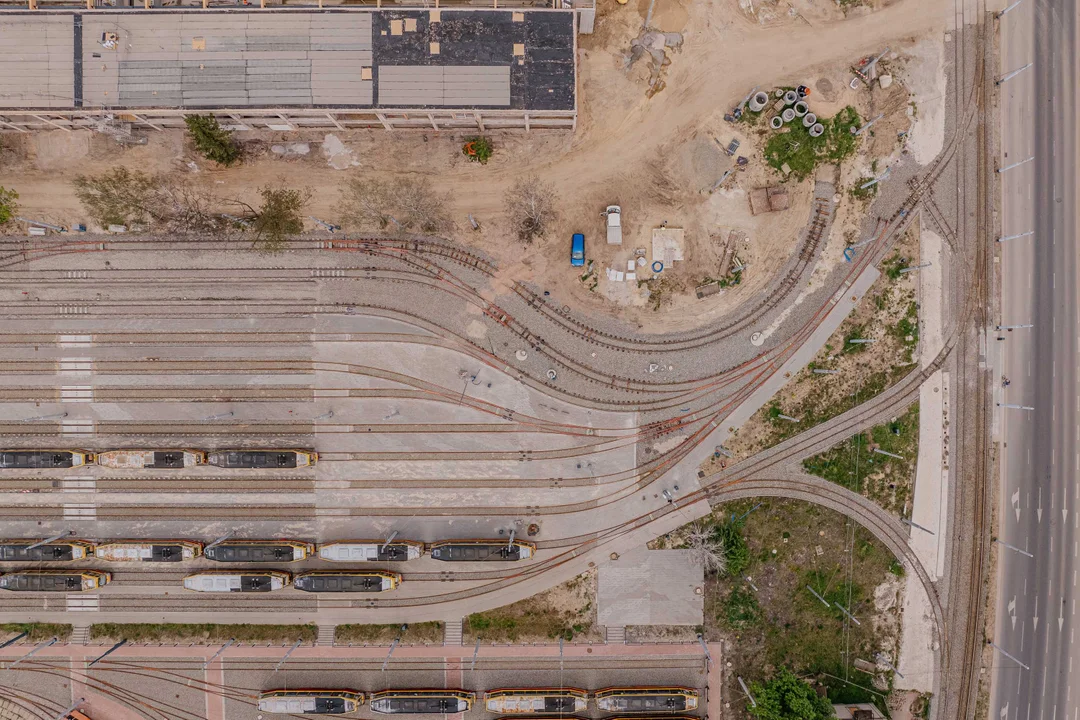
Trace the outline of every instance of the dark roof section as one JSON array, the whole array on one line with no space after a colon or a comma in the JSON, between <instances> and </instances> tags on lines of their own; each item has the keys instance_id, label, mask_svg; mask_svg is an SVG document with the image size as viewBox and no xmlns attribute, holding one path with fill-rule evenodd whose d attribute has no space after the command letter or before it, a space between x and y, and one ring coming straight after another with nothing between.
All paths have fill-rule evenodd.
<instances>
[{"instance_id":1,"label":"dark roof section","mask_svg":"<svg viewBox=\"0 0 1080 720\"><path fill-rule=\"evenodd\" d=\"M388 106L379 101L377 80L380 66L510 66L510 109L529 110L573 110L575 106L574 25L572 12L489 10L461 11L440 9L438 22L430 22L431 11L384 10L373 13L372 36L374 73L376 81L375 106ZM391 21L416 20L416 31L391 35ZM514 45L524 45L524 57L514 56ZM439 43L439 54L430 53L431 42ZM425 106L434 109L444 109L450 106Z\"/></svg>"}]
</instances>

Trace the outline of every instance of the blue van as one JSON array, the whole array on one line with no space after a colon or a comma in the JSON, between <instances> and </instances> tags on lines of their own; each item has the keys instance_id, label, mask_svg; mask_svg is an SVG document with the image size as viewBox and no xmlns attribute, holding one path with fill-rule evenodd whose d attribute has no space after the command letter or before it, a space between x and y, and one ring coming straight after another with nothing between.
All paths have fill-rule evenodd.
<instances>
[{"instance_id":1,"label":"blue van","mask_svg":"<svg viewBox=\"0 0 1080 720\"><path fill-rule=\"evenodd\" d=\"M583 266L585 261L584 248L584 235L580 233L574 233L572 237L571 259L570 261L572 266L577 267Z\"/></svg>"}]
</instances>

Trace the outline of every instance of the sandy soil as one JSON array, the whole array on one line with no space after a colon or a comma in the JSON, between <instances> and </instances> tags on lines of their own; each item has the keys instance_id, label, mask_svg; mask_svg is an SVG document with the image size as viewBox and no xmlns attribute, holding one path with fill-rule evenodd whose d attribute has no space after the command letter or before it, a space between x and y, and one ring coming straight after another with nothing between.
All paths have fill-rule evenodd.
<instances>
[{"instance_id":1,"label":"sandy soil","mask_svg":"<svg viewBox=\"0 0 1080 720\"><path fill-rule=\"evenodd\" d=\"M278 178L314 190L310 214L335 219L343 168L352 173L423 175L453 195L453 214L460 224L456 239L489 251L506 269L506 278L528 279L587 309L615 313L647 330L669 330L699 324L739 303L761 287L790 254L798 228L806 222L811 180L791 189L792 207L784 212L750 219L745 192L773 178L754 149L760 138L742 136L741 153L751 158L750 168L713 195L702 191L718 178L725 156L712 147L740 133L721 118L753 86L768 87L800 80L818 89L812 104L823 116L851 101L849 64L886 44L900 51L924 36L938 37L945 21L938 0L876 1L844 13L822 0L757 0L754 15L739 7L741 0L695 3L673 0L657 3L652 26L686 37L682 49L670 51L664 90L650 97L645 93L649 68L639 62L627 73L624 54L639 31L648 6L645 0L627 4L601 3L594 35L580 37L580 112L578 132L492 133L496 154L486 166L470 163L460 154L461 133L367 131L340 133L243 133L240 138L253 144L249 160L234 169L215 168L190 154L179 133L152 133L147 146L121 147L99 134L56 132L9 140L15 147L4 167L5 184L17 188L26 215L68 224L86 220L69 188L71 177L119 165L150 171L179 173L226 196L251 200L259 187ZM604 266L624 269L633 248L648 247L652 228L664 221L686 229L686 261L668 271L681 291L658 313L645 305L636 288L625 288L614 302L602 286L592 293L567 262L569 233L585 232L588 252L602 276ZM559 189L561 218L546 239L523 251L507 232L501 190L523 174L535 174ZM750 265L743 284L701 302L693 298L693 287L717 265L719 228L746 229L749 239L739 258ZM622 247L604 244L602 208L613 201L623 205L625 236ZM904 121L906 99L894 100L863 90L857 101L891 108ZM283 157L268 151L272 143L312 142L312 151L305 156ZM482 231L473 233L464 219L469 212L483 223ZM761 21L770 6L780 11L776 21ZM332 159L321 152L323 142L334 147Z\"/></svg>"}]
</instances>

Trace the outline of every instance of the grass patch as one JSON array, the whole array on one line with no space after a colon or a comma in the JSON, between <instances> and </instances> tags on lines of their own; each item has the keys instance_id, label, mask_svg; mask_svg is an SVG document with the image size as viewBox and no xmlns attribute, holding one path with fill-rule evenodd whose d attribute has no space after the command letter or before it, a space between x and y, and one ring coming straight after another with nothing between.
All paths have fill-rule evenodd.
<instances>
[{"instance_id":1,"label":"grass patch","mask_svg":"<svg viewBox=\"0 0 1080 720\"><path fill-rule=\"evenodd\" d=\"M600 639L600 632L595 623L595 573L588 573L577 577L562 585L528 599L503 607L467 616L464 625L464 636L469 641L480 639L486 642L550 641L560 638L569 641L575 639Z\"/></svg>"},{"instance_id":2,"label":"grass patch","mask_svg":"<svg viewBox=\"0 0 1080 720\"><path fill-rule=\"evenodd\" d=\"M443 623L431 622L409 623L405 631L401 631L401 624L347 624L335 626L335 641L339 643L354 644L388 645L399 636L402 643L422 644L441 643L443 639Z\"/></svg>"},{"instance_id":3,"label":"grass patch","mask_svg":"<svg viewBox=\"0 0 1080 720\"><path fill-rule=\"evenodd\" d=\"M712 517L718 525L728 525L731 517L740 517L760 502L760 506L743 519L739 532L749 550L745 575L709 576L706 580L705 609L705 636L712 641L726 639L732 665L730 693L740 693L733 676L739 675L748 683L765 681L776 668L785 666L813 683L822 684L832 702L881 701L864 688L873 688L873 678L853 668L853 659L872 660L878 651L894 656L899 644L899 620L896 609L879 615L874 606L875 588L885 581L896 583L895 557L868 532L835 512L808 503L779 499L750 499L717 506ZM860 619L862 626L852 624L832 602L838 602ZM832 604L829 609L805 589L808 584ZM845 677L855 686L836 679Z\"/></svg>"},{"instance_id":4,"label":"grass patch","mask_svg":"<svg viewBox=\"0 0 1080 720\"><path fill-rule=\"evenodd\" d=\"M802 461L806 471L866 496L882 507L896 514L901 513L911 498L917 461L919 424L919 406L916 402L906 412L887 423L876 426L845 441L824 452ZM872 452L875 448L900 456L901 459Z\"/></svg>"},{"instance_id":5,"label":"grass patch","mask_svg":"<svg viewBox=\"0 0 1080 720\"><path fill-rule=\"evenodd\" d=\"M722 619L728 628L739 631L756 626L760 622L761 610L756 596L749 587L736 585L730 589L723 601L723 612Z\"/></svg>"},{"instance_id":6,"label":"grass patch","mask_svg":"<svg viewBox=\"0 0 1080 720\"><path fill-rule=\"evenodd\" d=\"M807 128L797 121L787 125L788 131L774 133L765 144L764 155L768 165L779 171L786 164L797 179L802 179L811 175L818 165L824 162L838 163L854 154L858 137L851 134L849 127L861 125L861 119L853 106L847 106L831 119L818 119L825 129L821 136L811 137Z\"/></svg>"},{"instance_id":7,"label":"grass patch","mask_svg":"<svg viewBox=\"0 0 1080 720\"><path fill-rule=\"evenodd\" d=\"M861 187L875 178L869 177L863 177L856 180L850 192L851 197L858 200L869 200L875 197L878 192L879 184L876 183L867 187Z\"/></svg>"},{"instance_id":8,"label":"grass patch","mask_svg":"<svg viewBox=\"0 0 1080 720\"><path fill-rule=\"evenodd\" d=\"M15 635L25 632L29 634L24 640L31 642L41 642L56 637L62 641L68 639L72 633L72 625L66 624L38 623L6 623L0 625L0 635ZM11 638L0 637L4 641Z\"/></svg>"},{"instance_id":9,"label":"grass patch","mask_svg":"<svg viewBox=\"0 0 1080 720\"><path fill-rule=\"evenodd\" d=\"M148 624L102 623L91 625L89 631L90 639L115 641L126 640L130 642L171 642L205 644L218 644L233 639L242 643L268 642L273 643L290 643L299 640L314 642L318 633L317 625L271 625L249 624L222 625L212 624Z\"/></svg>"}]
</instances>

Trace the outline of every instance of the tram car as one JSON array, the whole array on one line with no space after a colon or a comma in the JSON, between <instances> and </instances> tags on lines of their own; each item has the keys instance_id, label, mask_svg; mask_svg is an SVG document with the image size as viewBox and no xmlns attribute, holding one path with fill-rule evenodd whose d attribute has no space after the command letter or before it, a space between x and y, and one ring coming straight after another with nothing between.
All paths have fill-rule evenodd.
<instances>
[{"instance_id":1,"label":"tram car","mask_svg":"<svg viewBox=\"0 0 1080 720\"><path fill-rule=\"evenodd\" d=\"M274 690L260 693L258 701L258 710L262 712L293 715L322 714L332 715L356 712L364 702L364 694L353 690L331 690L300 689L296 690Z\"/></svg>"},{"instance_id":2,"label":"tram car","mask_svg":"<svg viewBox=\"0 0 1080 720\"><path fill-rule=\"evenodd\" d=\"M485 692L484 699L486 710L494 713L519 715L526 714L536 717L541 717L546 714L554 714L559 716L583 712L588 708L588 692L582 689L572 688L544 688L510 689L503 688Z\"/></svg>"},{"instance_id":3,"label":"tram car","mask_svg":"<svg viewBox=\"0 0 1080 720\"><path fill-rule=\"evenodd\" d=\"M383 714L449 714L465 712L470 709L475 699L475 694L464 690L444 689L413 689L409 690L386 690L373 693L370 697L370 708L373 712Z\"/></svg>"},{"instance_id":4,"label":"tram car","mask_svg":"<svg viewBox=\"0 0 1080 720\"><path fill-rule=\"evenodd\" d=\"M318 548L318 555L320 559L332 562L394 562L418 559L424 552L424 543L406 540L396 540L390 543L376 540L349 540L322 544Z\"/></svg>"},{"instance_id":5,"label":"tram car","mask_svg":"<svg viewBox=\"0 0 1080 720\"><path fill-rule=\"evenodd\" d=\"M695 710L698 706L698 692L692 688L673 686L669 687L651 686L639 687L613 687L596 691L595 696L598 708L603 711L608 712L633 714L646 713L675 713Z\"/></svg>"},{"instance_id":6,"label":"tram car","mask_svg":"<svg viewBox=\"0 0 1080 720\"><path fill-rule=\"evenodd\" d=\"M186 576L183 580L183 587L190 591L213 593L261 593L279 590L290 584L292 578L288 572L270 570L266 571L242 570L208 570Z\"/></svg>"},{"instance_id":7,"label":"tram car","mask_svg":"<svg viewBox=\"0 0 1080 720\"><path fill-rule=\"evenodd\" d=\"M227 540L204 550L204 555L207 559L219 562L242 563L282 562L292 562L306 559L314 553L315 546L311 543L283 539L281 540Z\"/></svg>"},{"instance_id":8,"label":"tram car","mask_svg":"<svg viewBox=\"0 0 1080 720\"><path fill-rule=\"evenodd\" d=\"M0 540L0 561L11 562L69 561L85 559L93 555L95 547L93 543L83 540L60 540L36 547L31 547L41 541L36 539L27 540Z\"/></svg>"},{"instance_id":9,"label":"tram car","mask_svg":"<svg viewBox=\"0 0 1080 720\"><path fill-rule=\"evenodd\" d=\"M93 463L95 458L94 453L84 450L32 450L10 449L0 451L0 469L57 469L78 467Z\"/></svg>"},{"instance_id":10,"label":"tram car","mask_svg":"<svg viewBox=\"0 0 1080 720\"><path fill-rule=\"evenodd\" d=\"M429 546L432 559L453 562L514 561L532 558L536 549L535 544L525 541L515 540L510 542L494 539L474 539L470 540L451 540L439 541Z\"/></svg>"},{"instance_id":11,"label":"tram car","mask_svg":"<svg viewBox=\"0 0 1080 720\"><path fill-rule=\"evenodd\" d=\"M332 570L330 571L311 571L298 574L293 581L293 585L296 589L307 592L333 592L338 593L361 592L382 592L396 589L401 581L401 574L388 572Z\"/></svg>"},{"instance_id":12,"label":"tram car","mask_svg":"<svg viewBox=\"0 0 1080 720\"><path fill-rule=\"evenodd\" d=\"M179 469L192 467L205 464L207 460L207 453L196 450L111 450L97 454L96 461L99 466L117 469L135 470L140 469Z\"/></svg>"},{"instance_id":13,"label":"tram car","mask_svg":"<svg viewBox=\"0 0 1080 720\"><path fill-rule=\"evenodd\" d=\"M199 542L183 540L112 540L95 547L93 553L97 559L118 562L137 562L170 563L188 561L199 557L202 553L203 545Z\"/></svg>"},{"instance_id":14,"label":"tram car","mask_svg":"<svg viewBox=\"0 0 1080 720\"><path fill-rule=\"evenodd\" d=\"M315 451L290 449L286 450L260 449L249 450L242 449L211 452L208 457L208 465L225 468L262 469L287 469L314 466L319 456Z\"/></svg>"},{"instance_id":15,"label":"tram car","mask_svg":"<svg viewBox=\"0 0 1080 720\"><path fill-rule=\"evenodd\" d=\"M13 591L52 592L71 593L97 589L106 585L112 579L112 574L106 571L92 570L73 571L53 570L22 570L0 575L0 589Z\"/></svg>"}]
</instances>

